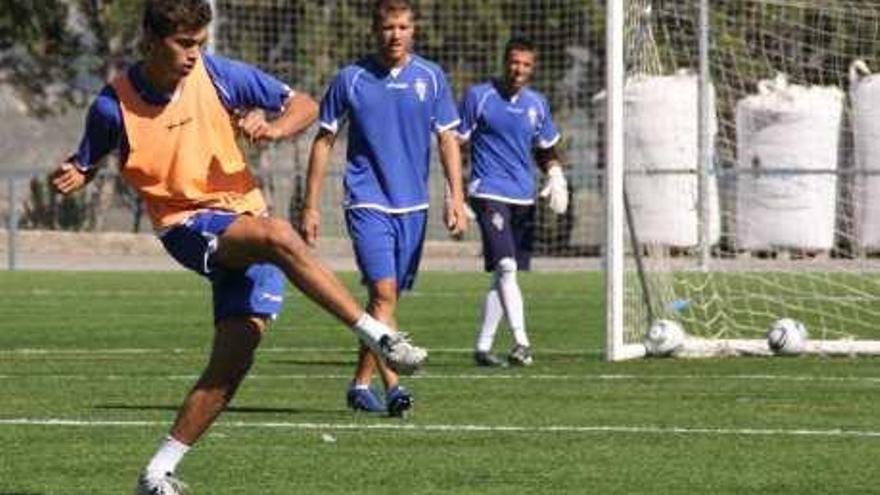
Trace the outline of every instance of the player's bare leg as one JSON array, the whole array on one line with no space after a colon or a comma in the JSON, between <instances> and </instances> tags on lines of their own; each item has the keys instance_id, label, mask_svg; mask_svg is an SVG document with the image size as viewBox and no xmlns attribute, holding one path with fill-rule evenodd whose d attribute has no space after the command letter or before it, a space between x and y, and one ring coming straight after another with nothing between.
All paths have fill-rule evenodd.
<instances>
[{"instance_id":1,"label":"player's bare leg","mask_svg":"<svg viewBox=\"0 0 880 495\"><path fill-rule=\"evenodd\" d=\"M369 290L370 294L367 306L367 312L376 319L394 329L398 328L394 316L397 305L397 285L395 279L387 278L378 281L371 285ZM355 377L355 384L368 385L372 378L374 372L378 369L386 390L396 386L398 382L398 375L383 363L375 358L374 354L362 345Z\"/></svg>"},{"instance_id":2,"label":"player's bare leg","mask_svg":"<svg viewBox=\"0 0 880 495\"><path fill-rule=\"evenodd\" d=\"M255 217L243 215L228 227L221 237L216 255L217 262L228 268L243 268L258 262L271 262L280 268L285 274L289 281L329 312L349 326L353 325L363 313L361 307L335 274L314 256L301 238L286 220L268 217Z\"/></svg>"},{"instance_id":3,"label":"player's bare leg","mask_svg":"<svg viewBox=\"0 0 880 495\"><path fill-rule=\"evenodd\" d=\"M242 269L259 262L271 262L284 272L289 281L297 287L307 296L347 325L375 352L381 352L386 360L400 373L413 373L428 355L425 351L410 344L404 337L368 315L334 273L321 262L308 248L305 242L286 220L269 217L255 217L241 214L220 236L215 258L220 265L232 269Z\"/></svg>"},{"instance_id":4,"label":"player's bare leg","mask_svg":"<svg viewBox=\"0 0 880 495\"><path fill-rule=\"evenodd\" d=\"M196 443L233 398L240 384L253 363L254 354L268 323L263 317L249 316L236 316L223 319L216 324L212 350L207 366L181 406L169 435L163 441L138 481L137 493L151 493L161 487L166 487L160 493L181 493L184 485L173 476L177 465L192 445Z\"/></svg>"},{"instance_id":5,"label":"player's bare leg","mask_svg":"<svg viewBox=\"0 0 880 495\"><path fill-rule=\"evenodd\" d=\"M268 324L265 319L253 316L228 317L217 323L213 345L208 365L186 399L171 430L171 436L184 444L191 445L197 441L223 410L232 398L253 363L254 353Z\"/></svg>"},{"instance_id":6,"label":"player's bare leg","mask_svg":"<svg viewBox=\"0 0 880 495\"><path fill-rule=\"evenodd\" d=\"M391 416L401 416L412 407L412 398L408 391L399 385L399 375L379 359L371 352L362 346L355 378L355 384L362 386L370 383L374 371L378 370L386 390L386 409ZM385 278L371 284L367 310L374 318L396 329L395 313L397 308L399 290L395 278Z\"/></svg>"}]
</instances>

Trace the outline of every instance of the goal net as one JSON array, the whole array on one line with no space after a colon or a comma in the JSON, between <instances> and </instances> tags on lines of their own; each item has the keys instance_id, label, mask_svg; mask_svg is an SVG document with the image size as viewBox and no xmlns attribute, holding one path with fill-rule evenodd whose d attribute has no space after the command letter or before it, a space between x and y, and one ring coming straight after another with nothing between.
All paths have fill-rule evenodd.
<instances>
[{"instance_id":1,"label":"goal net","mask_svg":"<svg viewBox=\"0 0 880 495\"><path fill-rule=\"evenodd\" d=\"M608 333L621 332L630 357L638 355L651 322L662 319L677 321L690 337L675 352L680 355L770 354L766 336L771 325L783 317L802 321L810 335L805 351L830 354L876 353L880 348L880 279L877 275L880 232L880 79L870 71L880 69L880 2L873 0L731 0L704 2L688 0L626 0L624 28L624 183L626 212L623 328Z\"/></svg>"}]
</instances>

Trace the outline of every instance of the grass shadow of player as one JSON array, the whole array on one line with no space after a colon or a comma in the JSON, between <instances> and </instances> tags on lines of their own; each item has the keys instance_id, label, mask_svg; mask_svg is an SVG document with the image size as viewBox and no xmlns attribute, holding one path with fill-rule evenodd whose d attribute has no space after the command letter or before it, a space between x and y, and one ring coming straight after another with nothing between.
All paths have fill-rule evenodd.
<instances>
[{"instance_id":1,"label":"grass shadow of player","mask_svg":"<svg viewBox=\"0 0 880 495\"><path fill-rule=\"evenodd\" d=\"M264 361L268 364L288 366L325 367L351 367L355 366L356 362L353 357L349 359L273 359Z\"/></svg>"},{"instance_id":2,"label":"grass shadow of player","mask_svg":"<svg viewBox=\"0 0 880 495\"><path fill-rule=\"evenodd\" d=\"M224 410L225 413L243 414L276 414L299 415L327 415L340 414L346 411L339 409L280 407L233 406L232 406ZM166 411L175 412L179 410L179 405L161 405L139 404L100 404L93 406L93 409L102 410L131 411Z\"/></svg>"}]
</instances>

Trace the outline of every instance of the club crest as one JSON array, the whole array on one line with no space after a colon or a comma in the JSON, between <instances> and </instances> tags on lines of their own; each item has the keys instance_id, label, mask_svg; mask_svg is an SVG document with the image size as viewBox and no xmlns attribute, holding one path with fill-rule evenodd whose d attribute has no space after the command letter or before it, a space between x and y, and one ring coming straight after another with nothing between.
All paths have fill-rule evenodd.
<instances>
[{"instance_id":1,"label":"club crest","mask_svg":"<svg viewBox=\"0 0 880 495\"><path fill-rule=\"evenodd\" d=\"M532 127L536 127L538 122L538 112L536 108L534 107L529 107L527 114L529 120Z\"/></svg>"},{"instance_id":2,"label":"club crest","mask_svg":"<svg viewBox=\"0 0 880 495\"><path fill-rule=\"evenodd\" d=\"M416 92L420 101L424 102L426 97L427 91L427 82L423 79L420 78L415 80L414 85L413 85Z\"/></svg>"},{"instance_id":3,"label":"club crest","mask_svg":"<svg viewBox=\"0 0 880 495\"><path fill-rule=\"evenodd\" d=\"M500 213L496 212L492 216L491 221L492 225L496 228L497 231L503 231L505 222L503 217Z\"/></svg>"}]
</instances>

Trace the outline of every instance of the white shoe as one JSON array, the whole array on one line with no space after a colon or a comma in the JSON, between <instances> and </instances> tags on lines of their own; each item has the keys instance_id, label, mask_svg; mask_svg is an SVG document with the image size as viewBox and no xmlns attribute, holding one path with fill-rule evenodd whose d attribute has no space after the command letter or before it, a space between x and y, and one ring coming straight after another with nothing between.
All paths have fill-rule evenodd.
<instances>
[{"instance_id":1,"label":"white shoe","mask_svg":"<svg viewBox=\"0 0 880 495\"><path fill-rule=\"evenodd\" d=\"M399 374L410 375L414 373L424 362L427 358L428 353L425 349L416 346L411 343L406 333L398 332L394 332L381 338L379 342L379 351L389 366Z\"/></svg>"},{"instance_id":2,"label":"white shoe","mask_svg":"<svg viewBox=\"0 0 880 495\"><path fill-rule=\"evenodd\" d=\"M171 473L167 473L162 476L154 476L144 472L139 476L135 491L135 495L185 495L186 491L186 485Z\"/></svg>"}]
</instances>

